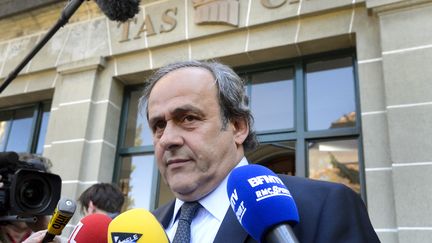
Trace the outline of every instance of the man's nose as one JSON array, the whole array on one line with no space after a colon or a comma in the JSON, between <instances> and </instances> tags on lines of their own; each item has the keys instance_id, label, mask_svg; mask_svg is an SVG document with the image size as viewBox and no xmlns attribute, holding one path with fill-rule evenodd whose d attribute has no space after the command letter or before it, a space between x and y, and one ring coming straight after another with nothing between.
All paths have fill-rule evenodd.
<instances>
[{"instance_id":1,"label":"man's nose","mask_svg":"<svg viewBox=\"0 0 432 243\"><path fill-rule=\"evenodd\" d=\"M173 123L169 122L170 123L167 123L159 142L164 149L167 150L173 149L182 145L183 145L183 138L181 134L181 129Z\"/></svg>"}]
</instances>

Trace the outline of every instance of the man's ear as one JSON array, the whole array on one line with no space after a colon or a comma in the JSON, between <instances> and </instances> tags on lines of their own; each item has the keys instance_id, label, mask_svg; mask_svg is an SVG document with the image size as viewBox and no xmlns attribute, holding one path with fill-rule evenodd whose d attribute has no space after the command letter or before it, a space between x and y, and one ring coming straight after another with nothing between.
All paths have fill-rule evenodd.
<instances>
[{"instance_id":1,"label":"man's ear","mask_svg":"<svg viewBox=\"0 0 432 243\"><path fill-rule=\"evenodd\" d=\"M234 135L235 142L239 145L243 143L247 137L249 133L249 124L248 124L246 119L242 118L240 118L233 121Z\"/></svg>"},{"instance_id":2,"label":"man's ear","mask_svg":"<svg viewBox=\"0 0 432 243\"><path fill-rule=\"evenodd\" d=\"M90 199L87 210L88 214L92 214L95 213L97 208L96 207Z\"/></svg>"}]
</instances>

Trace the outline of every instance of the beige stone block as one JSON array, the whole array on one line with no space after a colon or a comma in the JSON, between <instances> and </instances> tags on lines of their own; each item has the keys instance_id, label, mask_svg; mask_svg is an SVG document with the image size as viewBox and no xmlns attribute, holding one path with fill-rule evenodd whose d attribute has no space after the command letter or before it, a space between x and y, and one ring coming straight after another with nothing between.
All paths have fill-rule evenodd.
<instances>
[{"instance_id":1,"label":"beige stone block","mask_svg":"<svg viewBox=\"0 0 432 243\"><path fill-rule=\"evenodd\" d=\"M432 216L432 210L430 203L432 200L432 188L430 185L432 182L432 177L430 176L432 172L432 166L428 165L416 165L411 166L394 166L393 171L393 179L395 196L394 199L396 203L396 216L398 227L430 227L430 224ZM426 241L411 241L414 242L428 242Z\"/></svg>"},{"instance_id":2,"label":"beige stone block","mask_svg":"<svg viewBox=\"0 0 432 243\"><path fill-rule=\"evenodd\" d=\"M3 72L2 73L3 67L4 66L7 59L7 52L9 44L10 43L6 42L0 44L0 78L3 77L4 77L8 74Z\"/></svg>"},{"instance_id":3,"label":"beige stone block","mask_svg":"<svg viewBox=\"0 0 432 243\"><path fill-rule=\"evenodd\" d=\"M392 176L392 172L391 167L389 170L371 171L366 171L366 182L367 202L367 206L371 221L374 228L394 229L396 226L395 203L393 199L394 197Z\"/></svg>"},{"instance_id":4,"label":"beige stone block","mask_svg":"<svg viewBox=\"0 0 432 243\"><path fill-rule=\"evenodd\" d=\"M428 162L432 161L432 129L431 125L432 117L432 105L422 105L393 108L388 108L388 129L390 142L391 156L393 163L405 163Z\"/></svg>"},{"instance_id":5,"label":"beige stone block","mask_svg":"<svg viewBox=\"0 0 432 243\"><path fill-rule=\"evenodd\" d=\"M385 230L381 231L376 232L380 241L383 243L399 243L398 238L398 233L396 230L396 228L390 230L394 230L392 231L388 231L388 229L383 229ZM408 242L410 242L409 240Z\"/></svg>"},{"instance_id":6,"label":"beige stone block","mask_svg":"<svg viewBox=\"0 0 432 243\"><path fill-rule=\"evenodd\" d=\"M343 49L349 48L353 48L352 36L348 34L344 34L346 35L341 35L328 37L321 39L317 39L309 41L301 42L297 44L298 48L299 55L305 55L316 54L321 52L325 52Z\"/></svg>"},{"instance_id":7,"label":"beige stone block","mask_svg":"<svg viewBox=\"0 0 432 243\"><path fill-rule=\"evenodd\" d=\"M53 165L51 169L52 172L57 174L61 177L63 181L70 180L77 180L79 177L80 170L83 152L84 148L86 145L84 141L75 141L77 142L60 143L52 144L50 151L45 155L52 161Z\"/></svg>"},{"instance_id":8,"label":"beige stone block","mask_svg":"<svg viewBox=\"0 0 432 243\"><path fill-rule=\"evenodd\" d=\"M188 35L187 39L194 39L200 37L209 36L220 33L234 30L238 28L244 27L246 24L247 10L248 0L242 0L238 1L239 6L238 9L230 9L228 5L228 11L237 11L230 14L238 14L238 24L234 25L226 23L219 21L208 21L197 24L195 19L197 18L196 13L197 9L194 8L193 4L188 4L187 9L188 14L187 19L188 27ZM208 11L205 15L215 15L211 18L224 19L217 15L222 12L227 12L227 10L221 11L216 11L216 7L214 10ZM219 9L227 8L227 6L219 6Z\"/></svg>"},{"instance_id":9,"label":"beige stone block","mask_svg":"<svg viewBox=\"0 0 432 243\"><path fill-rule=\"evenodd\" d=\"M322 11L327 11L332 9L345 8L349 8L353 4L353 0L333 0L329 1L315 0L302 0L301 3L301 8L300 15L315 13ZM359 2L358 0L354 3L364 2L364 0L360 0Z\"/></svg>"},{"instance_id":10,"label":"beige stone block","mask_svg":"<svg viewBox=\"0 0 432 243\"><path fill-rule=\"evenodd\" d=\"M425 48L427 49L422 49L386 55L383 56L383 68L385 80L386 96L386 102L388 106L397 105L401 105L421 103L427 103L432 101L432 83L430 77L432 77L432 69L430 68L432 64L432 48Z\"/></svg>"},{"instance_id":11,"label":"beige stone block","mask_svg":"<svg viewBox=\"0 0 432 243\"><path fill-rule=\"evenodd\" d=\"M64 48L68 48L72 49L75 46L65 46L65 42L68 35L69 28L63 28L58 31L44 46L35 56L32 60L29 68L29 72L32 72L51 68L55 68L58 61L59 55ZM45 34L45 33L39 36L42 38Z\"/></svg>"},{"instance_id":12,"label":"beige stone block","mask_svg":"<svg viewBox=\"0 0 432 243\"><path fill-rule=\"evenodd\" d=\"M79 102L88 101L92 98L92 94L94 87L95 71L88 71L86 72L78 73L71 75L66 75L64 76L58 91L55 91L60 93L58 104L60 106L66 103L72 103Z\"/></svg>"},{"instance_id":13,"label":"beige stone block","mask_svg":"<svg viewBox=\"0 0 432 243\"><path fill-rule=\"evenodd\" d=\"M266 25L261 25L250 29L249 31L248 44L247 51L251 51L282 46L289 45L295 43L296 32L297 30L298 22L299 21L295 20L288 21L278 22Z\"/></svg>"},{"instance_id":14,"label":"beige stone block","mask_svg":"<svg viewBox=\"0 0 432 243\"><path fill-rule=\"evenodd\" d=\"M150 54L148 50L143 50L143 51L131 53L124 55L115 57L114 61L116 66L115 70L115 75L118 76L124 75L132 73L141 72L144 70L148 70L152 69L151 58ZM126 82L127 82L127 79L121 79ZM142 82L144 81L143 79Z\"/></svg>"},{"instance_id":15,"label":"beige stone block","mask_svg":"<svg viewBox=\"0 0 432 243\"><path fill-rule=\"evenodd\" d=\"M432 232L431 230L411 229L403 229L399 231L399 237L398 242L403 243L429 243L432 238ZM427 228L429 228L429 225L427 225Z\"/></svg>"},{"instance_id":16,"label":"beige stone block","mask_svg":"<svg viewBox=\"0 0 432 243\"><path fill-rule=\"evenodd\" d=\"M109 43L108 39L107 30L106 20L104 19L99 19L88 22L77 24L70 27L70 32L64 48L59 59L58 65L60 65L85 59L95 57L105 56L109 55Z\"/></svg>"},{"instance_id":17,"label":"beige stone block","mask_svg":"<svg viewBox=\"0 0 432 243\"><path fill-rule=\"evenodd\" d=\"M76 141L80 141L86 139L87 129L90 110L90 101L85 103L73 104L60 106L55 112L55 123L50 124L49 129L52 129L53 135L51 139L52 144L71 140Z\"/></svg>"},{"instance_id":18,"label":"beige stone block","mask_svg":"<svg viewBox=\"0 0 432 243\"><path fill-rule=\"evenodd\" d=\"M217 58L223 56L227 56L235 54L243 53L245 50L247 35L247 30L229 33L222 35L213 36L206 38L194 40L191 44L191 49L192 59L206 59Z\"/></svg>"},{"instance_id":19,"label":"beige stone block","mask_svg":"<svg viewBox=\"0 0 432 243\"><path fill-rule=\"evenodd\" d=\"M383 73L382 66L382 61L373 61L375 62L358 63L358 72L359 84L360 92L359 90L361 108L362 112L371 112L384 111L386 110L385 89Z\"/></svg>"},{"instance_id":20,"label":"beige stone block","mask_svg":"<svg viewBox=\"0 0 432 243\"><path fill-rule=\"evenodd\" d=\"M355 35L355 40L357 52L357 58L359 61L363 61L382 57L381 56L381 40L379 26L379 21L376 15L369 15L364 7L355 7L354 18L352 27L352 31Z\"/></svg>"},{"instance_id":21,"label":"beige stone block","mask_svg":"<svg viewBox=\"0 0 432 243\"><path fill-rule=\"evenodd\" d=\"M27 38L16 39L10 42L8 47L6 56L3 68L2 74L7 75L19 65L23 60L26 55L28 55L35 45L38 39L38 36L25 37ZM22 75L26 73L29 66L28 64L18 73Z\"/></svg>"},{"instance_id":22,"label":"beige stone block","mask_svg":"<svg viewBox=\"0 0 432 243\"><path fill-rule=\"evenodd\" d=\"M79 179L81 181L112 181L115 159L115 148L101 142L97 143L87 143L85 147L83 156L82 163L80 170Z\"/></svg>"},{"instance_id":23,"label":"beige stone block","mask_svg":"<svg viewBox=\"0 0 432 243\"><path fill-rule=\"evenodd\" d=\"M432 44L432 15L430 14L432 10L432 5L421 5L409 8L405 8L397 11L393 11L389 13L383 14L380 16L381 22L381 30L382 46L383 52L415 47Z\"/></svg>"},{"instance_id":24,"label":"beige stone block","mask_svg":"<svg viewBox=\"0 0 432 243\"><path fill-rule=\"evenodd\" d=\"M53 91L52 89L48 90L41 90L41 91L25 93L24 95L11 95L9 96L7 92L8 88L0 95L0 106L1 108L15 106L25 104L38 102L51 99L53 94L52 95Z\"/></svg>"},{"instance_id":25,"label":"beige stone block","mask_svg":"<svg viewBox=\"0 0 432 243\"><path fill-rule=\"evenodd\" d=\"M111 145L115 146L117 142L118 129L120 121L120 116L121 112L119 107L114 107L111 103L107 102L99 102L91 105L91 109L88 122L88 127L86 137L89 140L103 140Z\"/></svg>"},{"instance_id":26,"label":"beige stone block","mask_svg":"<svg viewBox=\"0 0 432 243\"><path fill-rule=\"evenodd\" d=\"M323 14L316 16L312 16L305 18L300 18L300 28L298 38L298 42L303 42L312 40L321 39L333 36L343 35L349 33L350 30L351 18L354 10L352 8Z\"/></svg>"},{"instance_id":27,"label":"beige stone block","mask_svg":"<svg viewBox=\"0 0 432 243\"><path fill-rule=\"evenodd\" d=\"M104 68L98 71L95 82L95 88L93 94L93 100L97 102L102 101L106 101L108 100L118 107L121 107L123 91L123 88L121 88L121 91L114 94L112 94L113 90L113 85L118 85L116 84L120 82L114 78L115 74L115 67L113 59L108 59L104 64Z\"/></svg>"},{"instance_id":28,"label":"beige stone block","mask_svg":"<svg viewBox=\"0 0 432 243\"><path fill-rule=\"evenodd\" d=\"M269 48L267 49L263 49L251 52L248 53L248 56L251 61L251 64L257 63L268 62L284 59L287 59L299 56L299 52L297 46L294 44L290 45L288 45Z\"/></svg>"},{"instance_id":29,"label":"beige stone block","mask_svg":"<svg viewBox=\"0 0 432 243\"><path fill-rule=\"evenodd\" d=\"M19 76L18 76L14 79L12 81L0 95L0 97L4 97L9 96L20 94L25 92L26 88L28 85L29 79L25 76L21 76L23 75Z\"/></svg>"},{"instance_id":30,"label":"beige stone block","mask_svg":"<svg viewBox=\"0 0 432 243\"><path fill-rule=\"evenodd\" d=\"M53 86L56 78L58 78L57 73L53 70L49 70L51 71L46 71L34 73L25 77L29 79L28 84L26 88L25 92L31 92L43 90L48 89L53 89Z\"/></svg>"},{"instance_id":31,"label":"beige stone block","mask_svg":"<svg viewBox=\"0 0 432 243\"><path fill-rule=\"evenodd\" d=\"M365 169L384 168L390 168L392 163L390 147L389 138L387 116L386 118L386 113L380 113L376 114L363 115L361 118L362 120L362 134L365 165Z\"/></svg>"},{"instance_id":32,"label":"beige stone block","mask_svg":"<svg viewBox=\"0 0 432 243\"><path fill-rule=\"evenodd\" d=\"M300 1L286 0L287 1L250 1L251 5L250 10L250 14L248 17L249 21L248 26L252 26L276 21L280 20L293 18L297 16L300 8ZM262 3L265 2L266 4Z\"/></svg>"},{"instance_id":33,"label":"beige stone block","mask_svg":"<svg viewBox=\"0 0 432 243\"><path fill-rule=\"evenodd\" d=\"M160 48L154 49L152 49L152 60L153 68L156 68L155 69L172 62L179 61L189 60L189 43L185 42L180 42L182 43L176 43L173 45L168 46L164 46Z\"/></svg>"}]
</instances>

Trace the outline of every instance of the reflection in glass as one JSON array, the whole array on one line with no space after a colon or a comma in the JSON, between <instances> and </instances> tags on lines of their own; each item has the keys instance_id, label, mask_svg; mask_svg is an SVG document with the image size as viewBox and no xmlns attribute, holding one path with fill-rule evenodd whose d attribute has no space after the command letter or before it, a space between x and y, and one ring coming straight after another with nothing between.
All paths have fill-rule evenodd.
<instances>
[{"instance_id":1,"label":"reflection in glass","mask_svg":"<svg viewBox=\"0 0 432 243\"><path fill-rule=\"evenodd\" d=\"M354 76L351 57L312 63L307 65L306 81L307 103L307 124L308 130L318 130L345 127L352 127L356 125Z\"/></svg>"},{"instance_id":2,"label":"reflection in glass","mask_svg":"<svg viewBox=\"0 0 432 243\"><path fill-rule=\"evenodd\" d=\"M128 147L143 146L152 145L152 137L145 114L144 112L139 113L138 105L141 95L141 91L132 91L129 105L128 114L127 126L126 131L125 142L124 146Z\"/></svg>"},{"instance_id":3,"label":"reflection in glass","mask_svg":"<svg viewBox=\"0 0 432 243\"><path fill-rule=\"evenodd\" d=\"M9 136L6 147L5 151L27 152L29 148L29 144L31 141L32 132L33 116L34 109L31 108L16 110L11 125Z\"/></svg>"},{"instance_id":4,"label":"reflection in glass","mask_svg":"<svg viewBox=\"0 0 432 243\"><path fill-rule=\"evenodd\" d=\"M325 141L317 142L309 142L309 149L308 153L309 161L309 178L327 181L339 182L344 184L360 194L359 166L358 157L358 143L356 139L350 139L348 140Z\"/></svg>"},{"instance_id":5,"label":"reflection in glass","mask_svg":"<svg viewBox=\"0 0 432 243\"><path fill-rule=\"evenodd\" d=\"M260 144L256 150L246 153L246 157L250 163L260 164L267 167L276 173L283 174L291 175L295 175L295 151L296 141L286 141L284 142L280 142L266 143Z\"/></svg>"},{"instance_id":6,"label":"reflection in glass","mask_svg":"<svg viewBox=\"0 0 432 243\"><path fill-rule=\"evenodd\" d=\"M120 186L123 192L127 197L125 202L124 209L139 208L144 208L148 210L154 209L155 192L157 185L157 169L153 154L149 155L143 155L123 158L120 179Z\"/></svg>"},{"instance_id":7,"label":"reflection in glass","mask_svg":"<svg viewBox=\"0 0 432 243\"><path fill-rule=\"evenodd\" d=\"M280 129L286 129L293 128L294 124L294 90L293 71L290 67L285 69L282 69L258 73L252 75L252 83L250 105L255 121L254 127L256 131L264 131Z\"/></svg>"}]
</instances>

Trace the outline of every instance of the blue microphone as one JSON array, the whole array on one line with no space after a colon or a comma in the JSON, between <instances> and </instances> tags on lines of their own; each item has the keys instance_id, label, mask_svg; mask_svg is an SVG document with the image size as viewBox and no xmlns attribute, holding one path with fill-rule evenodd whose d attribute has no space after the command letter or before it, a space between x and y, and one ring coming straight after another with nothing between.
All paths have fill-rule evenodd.
<instances>
[{"instance_id":1,"label":"blue microphone","mask_svg":"<svg viewBox=\"0 0 432 243\"><path fill-rule=\"evenodd\" d=\"M299 214L294 200L289 191L278 176L271 170L263 166L254 164L252 165L247 165L235 168L229 175L227 185L227 191L231 206L239 221L243 228L256 240L260 242L298 242L298 241L291 228L299 222Z\"/></svg>"}]
</instances>

